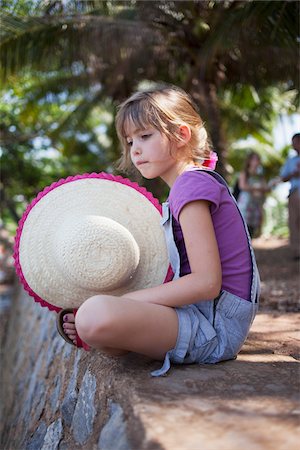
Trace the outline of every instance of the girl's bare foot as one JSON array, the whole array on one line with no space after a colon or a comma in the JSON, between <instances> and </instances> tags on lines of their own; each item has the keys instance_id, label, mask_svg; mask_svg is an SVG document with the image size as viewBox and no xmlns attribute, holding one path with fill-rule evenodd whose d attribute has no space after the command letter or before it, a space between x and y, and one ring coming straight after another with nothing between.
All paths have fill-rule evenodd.
<instances>
[{"instance_id":1,"label":"girl's bare foot","mask_svg":"<svg viewBox=\"0 0 300 450\"><path fill-rule=\"evenodd\" d=\"M66 336L77 346L78 342L77 343L77 338L78 338L85 350L90 350L91 347L82 341L81 340L77 333L75 323L75 316L73 313L69 312L63 315L63 331ZM108 348L101 348L102 351L107 354L111 356L120 356L124 355L128 353L128 351L124 350Z\"/></svg>"},{"instance_id":2,"label":"girl's bare foot","mask_svg":"<svg viewBox=\"0 0 300 450\"><path fill-rule=\"evenodd\" d=\"M70 313L68 313L63 316L63 326L64 332L73 342L76 346L77 341L76 340L77 334L75 324L75 318L74 314Z\"/></svg>"}]
</instances>

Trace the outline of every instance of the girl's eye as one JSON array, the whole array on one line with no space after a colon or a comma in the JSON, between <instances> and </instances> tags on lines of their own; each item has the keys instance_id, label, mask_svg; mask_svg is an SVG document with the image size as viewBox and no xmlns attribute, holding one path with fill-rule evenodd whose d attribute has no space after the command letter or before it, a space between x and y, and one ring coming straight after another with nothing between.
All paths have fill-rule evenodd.
<instances>
[{"instance_id":1,"label":"girl's eye","mask_svg":"<svg viewBox=\"0 0 300 450\"><path fill-rule=\"evenodd\" d=\"M139 139L144 140L148 139L152 134L150 133L146 133L148 134L143 134L139 136ZM128 147L132 147L133 143L133 141L132 140L128 140L127 143Z\"/></svg>"}]
</instances>

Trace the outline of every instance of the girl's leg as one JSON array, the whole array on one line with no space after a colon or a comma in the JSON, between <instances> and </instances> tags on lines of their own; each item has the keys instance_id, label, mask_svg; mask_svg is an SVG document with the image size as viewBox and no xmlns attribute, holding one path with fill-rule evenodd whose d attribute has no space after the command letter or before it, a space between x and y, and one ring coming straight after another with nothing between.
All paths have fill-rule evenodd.
<instances>
[{"instance_id":1,"label":"girl's leg","mask_svg":"<svg viewBox=\"0 0 300 450\"><path fill-rule=\"evenodd\" d=\"M122 298L101 295L92 297L82 304L76 315L75 322L76 330L81 339L93 348L103 349L115 355L123 354L127 351L143 354L152 358L161 360L164 359L166 352L175 347L178 333L178 321L176 311L172 308L160 305L141 302L123 297Z\"/></svg>"},{"instance_id":2,"label":"girl's leg","mask_svg":"<svg viewBox=\"0 0 300 450\"><path fill-rule=\"evenodd\" d=\"M74 343L76 345L77 341L76 340L77 333L75 323L75 315L72 313L68 313L64 315L64 321L63 325L64 331L68 336ZM124 350L109 348L102 347L101 350L102 351L107 354L111 356L120 356L124 355L128 353L128 351Z\"/></svg>"}]
</instances>

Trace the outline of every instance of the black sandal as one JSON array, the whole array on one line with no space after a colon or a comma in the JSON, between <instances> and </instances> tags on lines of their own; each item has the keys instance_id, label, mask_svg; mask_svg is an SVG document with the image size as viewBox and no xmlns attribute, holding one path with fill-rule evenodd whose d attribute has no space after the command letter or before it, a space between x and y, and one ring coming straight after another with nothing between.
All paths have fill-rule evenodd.
<instances>
[{"instance_id":1,"label":"black sandal","mask_svg":"<svg viewBox=\"0 0 300 450\"><path fill-rule=\"evenodd\" d=\"M57 314L56 323L57 329L62 338L67 342L72 345L79 348L83 348L88 351L90 349L88 345L83 342L80 338L76 332L76 344L68 337L64 330L63 325L65 323L66 323L63 319L64 315L70 313L76 315L77 310L68 308L67 309L63 309L58 312Z\"/></svg>"}]
</instances>

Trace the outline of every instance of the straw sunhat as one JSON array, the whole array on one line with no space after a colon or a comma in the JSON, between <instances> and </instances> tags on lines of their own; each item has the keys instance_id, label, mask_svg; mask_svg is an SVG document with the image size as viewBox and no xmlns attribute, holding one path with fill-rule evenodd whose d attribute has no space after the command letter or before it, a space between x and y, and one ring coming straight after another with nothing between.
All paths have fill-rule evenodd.
<instances>
[{"instance_id":1,"label":"straw sunhat","mask_svg":"<svg viewBox=\"0 0 300 450\"><path fill-rule=\"evenodd\" d=\"M160 224L161 210L159 203L146 189L122 177L104 173L92 173L63 179L45 188L29 205L21 220L17 231L14 258L17 273L26 290L34 299L50 309L58 311L62 308L77 308L88 298L97 294L121 295L134 290L151 287L163 283L166 278L169 266L165 238Z\"/></svg>"}]
</instances>

